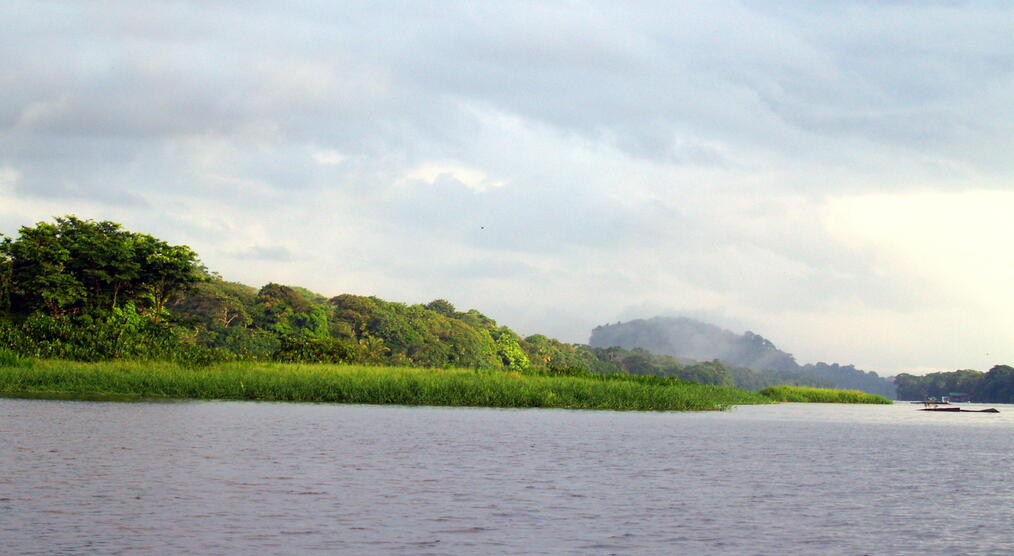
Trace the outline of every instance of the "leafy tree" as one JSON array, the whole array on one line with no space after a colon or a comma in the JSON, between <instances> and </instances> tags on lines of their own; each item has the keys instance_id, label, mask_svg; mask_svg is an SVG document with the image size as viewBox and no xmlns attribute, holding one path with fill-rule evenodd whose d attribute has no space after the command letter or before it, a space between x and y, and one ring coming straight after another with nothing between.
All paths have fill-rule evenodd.
<instances>
[{"instance_id":1,"label":"leafy tree","mask_svg":"<svg viewBox=\"0 0 1014 556\"><path fill-rule=\"evenodd\" d=\"M273 354L273 358L278 361L289 362L344 363L363 361L364 357L361 346L347 340L332 338L287 337L282 339L279 349Z\"/></svg>"},{"instance_id":2,"label":"leafy tree","mask_svg":"<svg viewBox=\"0 0 1014 556\"><path fill-rule=\"evenodd\" d=\"M731 386L736 385L732 376L721 362L717 360L712 361L700 363L684 367L676 372L675 376L681 379L704 384Z\"/></svg>"},{"instance_id":3,"label":"leafy tree","mask_svg":"<svg viewBox=\"0 0 1014 556\"><path fill-rule=\"evenodd\" d=\"M11 280L10 293L13 310L27 314L37 310L47 310L53 317L62 315L85 299L86 291L81 281L69 271L68 264L71 259L71 253L62 242L59 225L39 222L34 228L25 226L20 229L19 237L13 241L7 240L3 243L4 255L9 262Z\"/></svg>"},{"instance_id":4,"label":"leafy tree","mask_svg":"<svg viewBox=\"0 0 1014 556\"><path fill-rule=\"evenodd\" d=\"M12 274L12 262L10 258L7 254L7 246L10 240L0 233L0 315L4 315L10 312L11 306Z\"/></svg>"},{"instance_id":5,"label":"leafy tree","mask_svg":"<svg viewBox=\"0 0 1014 556\"><path fill-rule=\"evenodd\" d=\"M455 306L445 299L437 299L432 301L425 306L428 310L434 311L442 315L449 317L455 317L456 313Z\"/></svg>"},{"instance_id":6,"label":"leafy tree","mask_svg":"<svg viewBox=\"0 0 1014 556\"><path fill-rule=\"evenodd\" d=\"M899 374L894 378L898 399L913 400L923 400L933 397L938 398L956 393L972 394L972 401L1007 403L1003 400L1014 401L1014 395L1006 398L1004 394L1008 381L1014 389L1014 380L1007 381L1005 371L1008 367L1001 365L995 367L988 373L972 370L930 373L922 376L917 376L906 373Z\"/></svg>"},{"instance_id":7,"label":"leafy tree","mask_svg":"<svg viewBox=\"0 0 1014 556\"><path fill-rule=\"evenodd\" d=\"M989 403L1014 403L1014 368L1007 365L997 365L983 376L981 382L975 390L974 400Z\"/></svg>"},{"instance_id":8,"label":"leafy tree","mask_svg":"<svg viewBox=\"0 0 1014 556\"><path fill-rule=\"evenodd\" d=\"M621 362L622 367L627 373L641 375L647 375L654 374L656 368L651 362L649 358L641 354L633 354L623 359Z\"/></svg>"},{"instance_id":9,"label":"leafy tree","mask_svg":"<svg viewBox=\"0 0 1014 556\"><path fill-rule=\"evenodd\" d=\"M332 311L332 334L359 339L366 331L369 322L378 305L378 298L360 296L349 294L342 294L331 299Z\"/></svg>"},{"instance_id":10,"label":"leafy tree","mask_svg":"<svg viewBox=\"0 0 1014 556\"><path fill-rule=\"evenodd\" d=\"M504 368L508 370L517 371L526 370L529 366L529 359L519 342L520 338L511 330L505 326L489 331L496 344L497 352Z\"/></svg>"},{"instance_id":11,"label":"leafy tree","mask_svg":"<svg viewBox=\"0 0 1014 556\"><path fill-rule=\"evenodd\" d=\"M305 296L294 288L273 283L269 283L258 292L254 311L255 321L260 327L271 330L282 336L299 336L319 338L331 337L328 319L328 310L325 306L315 305L307 300Z\"/></svg>"},{"instance_id":12,"label":"leafy tree","mask_svg":"<svg viewBox=\"0 0 1014 556\"><path fill-rule=\"evenodd\" d=\"M143 263L137 256L135 243L140 236L121 229L120 225L109 221L96 222L89 220L81 220L73 215L55 219L60 241L70 254L66 267L67 271L78 279L87 291L86 309L111 309L117 306L122 293L129 295L137 285Z\"/></svg>"},{"instance_id":13,"label":"leafy tree","mask_svg":"<svg viewBox=\"0 0 1014 556\"><path fill-rule=\"evenodd\" d=\"M199 265L196 253L187 246L174 246L150 236L144 235L136 235L136 250L141 262L138 289L144 293L144 297L149 303L150 313L155 323L159 322L165 314L166 305L173 297L186 292L195 284L207 278L206 274Z\"/></svg>"},{"instance_id":14,"label":"leafy tree","mask_svg":"<svg viewBox=\"0 0 1014 556\"><path fill-rule=\"evenodd\" d=\"M167 301L185 290L202 277L196 254L187 246L174 246L150 236L124 231L119 224L107 221L98 222L68 216L56 218L54 223L39 222L34 226L22 226L16 239L5 238L0 247L0 258L8 261L10 281L9 292L12 310L23 315L42 310L55 317L66 314L96 314L114 309L123 303L133 303L139 307L145 307L156 323L161 319Z\"/></svg>"},{"instance_id":15,"label":"leafy tree","mask_svg":"<svg viewBox=\"0 0 1014 556\"><path fill-rule=\"evenodd\" d=\"M232 326L245 327L252 322L247 305L238 297L222 287L223 281L209 281L195 286L189 294L180 298L173 303L171 310L177 320L208 329L214 329L227 328Z\"/></svg>"},{"instance_id":16,"label":"leafy tree","mask_svg":"<svg viewBox=\"0 0 1014 556\"><path fill-rule=\"evenodd\" d=\"M487 316L475 309L471 309L464 313L457 313L455 317L476 329L490 329L494 328L498 325L495 320Z\"/></svg>"},{"instance_id":17,"label":"leafy tree","mask_svg":"<svg viewBox=\"0 0 1014 556\"><path fill-rule=\"evenodd\" d=\"M390 364L428 366L456 366L482 368L502 368L495 341L485 329L476 329L459 316L468 314L455 312L449 303L430 304L442 311L436 311L426 306L387 302L374 297L365 297L346 294L332 298L331 329L336 337L354 337L366 351ZM378 342L382 342L382 349L376 348Z\"/></svg>"}]
</instances>

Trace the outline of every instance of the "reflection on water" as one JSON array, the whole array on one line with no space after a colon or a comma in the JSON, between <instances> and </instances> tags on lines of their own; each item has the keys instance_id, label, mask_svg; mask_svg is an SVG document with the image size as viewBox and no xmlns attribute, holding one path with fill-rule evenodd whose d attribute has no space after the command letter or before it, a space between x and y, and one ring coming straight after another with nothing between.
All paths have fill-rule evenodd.
<instances>
[{"instance_id":1,"label":"reflection on water","mask_svg":"<svg viewBox=\"0 0 1014 556\"><path fill-rule=\"evenodd\" d=\"M740 407L724 413L633 413L550 410L510 410L222 402L134 404L0 399L0 549L22 554L161 553L298 553L313 552L435 554L515 553L538 554L583 553L1011 553L1010 515L1014 509L1014 407L997 405L1001 414L919 412L915 405L846 406L790 404Z\"/></svg>"}]
</instances>

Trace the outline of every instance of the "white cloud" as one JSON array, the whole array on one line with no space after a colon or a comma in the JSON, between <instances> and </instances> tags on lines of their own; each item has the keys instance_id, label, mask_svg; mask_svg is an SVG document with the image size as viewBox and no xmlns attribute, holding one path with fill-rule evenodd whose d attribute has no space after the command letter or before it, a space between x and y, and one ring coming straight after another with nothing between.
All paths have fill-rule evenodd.
<instances>
[{"instance_id":1,"label":"white cloud","mask_svg":"<svg viewBox=\"0 0 1014 556\"><path fill-rule=\"evenodd\" d=\"M322 150L318 150L312 153L312 158L319 164L327 166L331 166L338 165L345 161L348 157L337 150L329 149Z\"/></svg>"},{"instance_id":2,"label":"white cloud","mask_svg":"<svg viewBox=\"0 0 1014 556\"><path fill-rule=\"evenodd\" d=\"M483 192L493 188L503 187L506 183L492 179L484 172L453 163L427 163L412 169L401 178L400 182L405 183L415 181L423 182L427 184L438 185L445 180L455 181L474 191Z\"/></svg>"},{"instance_id":3,"label":"white cloud","mask_svg":"<svg viewBox=\"0 0 1014 556\"><path fill-rule=\"evenodd\" d=\"M850 248L865 251L873 257L881 272L907 278L914 283L926 283L943 302L957 303L969 310L1008 314L1014 320L1014 290L1009 287L1010 277L1014 275L1014 259L1007 256L1014 233L1014 191L969 190L961 192L922 191L888 194L872 194L830 199L825 208L828 228L832 235Z\"/></svg>"},{"instance_id":4,"label":"white cloud","mask_svg":"<svg viewBox=\"0 0 1014 556\"><path fill-rule=\"evenodd\" d=\"M12 166L5 165L0 167L0 192L10 192L14 187L20 177L20 173Z\"/></svg>"},{"instance_id":5,"label":"white cloud","mask_svg":"<svg viewBox=\"0 0 1014 556\"><path fill-rule=\"evenodd\" d=\"M197 248L207 264L227 277L258 285L270 281L304 284L329 295L350 291L412 302L445 297L521 329L583 342L593 326L611 320L683 310L716 315L767 336L803 360L832 359L882 370L990 365L974 355L1011 342L1010 264L1003 255L1013 150L1012 8L997 4L689 2L675 8L663 2L514 5L410 4L397 10L361 3L148 5L119 2L88 9L69 3L8 2L0 10L11 31L0 45L0 169L0 224L3 232L62 213L111 220Z\"/></svg>"}]
</instances>

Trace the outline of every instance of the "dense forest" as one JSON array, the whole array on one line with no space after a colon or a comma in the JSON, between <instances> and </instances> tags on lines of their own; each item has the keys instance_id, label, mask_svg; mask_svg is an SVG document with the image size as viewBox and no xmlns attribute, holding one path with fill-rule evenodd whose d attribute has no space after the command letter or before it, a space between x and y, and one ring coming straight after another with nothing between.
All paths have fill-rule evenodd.
<instances>
[{"instance_id":1,"label":"dense forest","mask_svg":"<svg viewBox=\"0 0 1014 556\"><path fill-rule=\"evenodd\" d=\"M943 396L956 397L960 395L969 396L972 402L991 403L1014 403L1014 368L1006 365L997 365L985 373L973 370L960 370L949 372L940 372L919 376L903 373L895 377L899 399L908 400L924 400L932 397L939 399Z\"/></svg>"},{"instance_id":2,"label":"dense forest","mask_svg":"<svg viewBox=\"0 0 1014 556\"><path fill-rule=\"evenodd\" d=\"M772 371L759 373L713 361L686 361L640 349L569 344L538 334L523 337L475 309L460 311L444 299L413 305L346 293L329 298L300 287L270 283L260 288L227 281L202 266L194 250L126 230L114 222L97 222L69 216L21 228L18 237L4 237L0 243L0 344L20 356L90 361L116 359L167 360L193 365L232 360L268 360L290 362L342 362L425 367L457 367L532 372L589 372L668 376L705 384L730 385L756 390L775 384L829 386L827 381Z\"/></svg>"},{"instance_id":3,"label":"dense forest","mask_svg":"<svg viewBox=\"0 0 1014 556\"><path fill-rule=\"evenodd\" d=\"M859 390L891 398L895 397L895 388L892 382L870 371L862 371L853 366L822 363L799 365L792 355L778 349L773 343L761 336L748 331L740 335L710 324L687 318L656 317L600 326L593 329L589 344L593 346L621 346L627 348L641 348L682 359L699 360L718 360L729 366L750 369L762 375L773 373L801 384L805 381L817 381L820 385Z\"/></svg>"},{"instance_id":4,"label":"dense forest","mask_svg":"<svg viewBox=\"0 0 1014 556\"><path fill-rule=\"evenodd\" d=\"M425 367L456 367L538 373L620 373L674 377L698 383L735 386L756 391L772 385L788 385L850 388L893 397L893 389L883 388L884 378L846 366L820 364L799 366L791 356L756 334L739 335L688 319L650 319L595 328L589 345L566 343L538 334L523 337L475 309L460 311L444 298L424 304L407 304L347 293L330 298L300 287L270 283L260 288L230 282L204 267L193 249L123 229L119 224L67 216L21 228L17 237L0 237L0 350L22 357L94 361L118 359L171 361L192 366L231 360L348 363ZM899 394L915 398L957 391L973 393L984 401L999 401L995 392L1010 392L1014 379L1006 366L987 372L959 371L975 378L952 382L901 374L898 378Z\"/></svg>"}]
</instances>

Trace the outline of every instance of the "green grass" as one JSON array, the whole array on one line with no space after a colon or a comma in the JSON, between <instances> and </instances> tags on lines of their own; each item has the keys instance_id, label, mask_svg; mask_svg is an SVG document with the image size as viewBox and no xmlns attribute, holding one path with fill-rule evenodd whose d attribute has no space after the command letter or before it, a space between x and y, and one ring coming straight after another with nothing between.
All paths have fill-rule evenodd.
<instances>
[{"instance_id":1,"label":"green grass","mask_svg":"<svg viewBox=\"0 0 1014 556\"><path fill-rule=\"evenodd\" d=\"M856 390L849 390L794 386L773 386L761 390L760 394L778 402L840 403L861 404L892 404L890 400L884 397Z\"/></svg>"},{"instance_id":2,"label":"green grass","mask_svg":"<svg viewBox=\"0 0 1014 556\"><path fill-rule=\"evenodd\" d=\"M4 348L0 348L0 367L24 367L32 365L32 360L28 358L22 357L10 349Z\"/></svg>"},{"instance_id":3,"label":"green grass","mask_svg":"<svg viewBox=\"0 0 1014 556\"><path fill-rule=\"evenodd\" d=\"M66 397L73 396L90 399L147 398L233 399L383 404L503 407L535 407L624 410L723 410L735 405L772 403L768 397L735 388L694 384L672 379L626 375L570 376L545 376L491 371L313 364L253 363L224 363L196 369L183 368L169 363L121 361L82 363L59 360L36 360L32 365L0 366L0 396Z\"/></svg>"}]
</instances>

